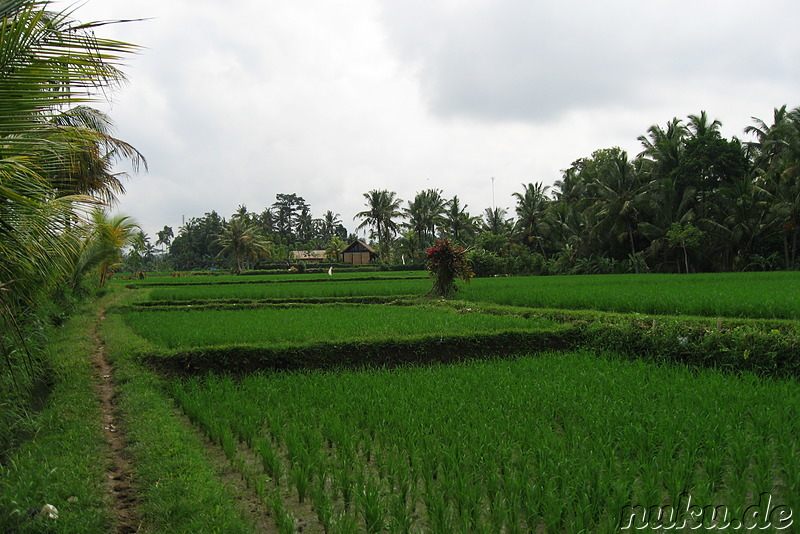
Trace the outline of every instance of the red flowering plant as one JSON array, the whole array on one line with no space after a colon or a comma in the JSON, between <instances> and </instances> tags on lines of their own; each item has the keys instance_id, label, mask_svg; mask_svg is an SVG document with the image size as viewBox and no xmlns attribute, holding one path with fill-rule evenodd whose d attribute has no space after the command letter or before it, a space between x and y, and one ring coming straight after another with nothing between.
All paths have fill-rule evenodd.
<instances>
[{"instance_id":1,"label":"red flowering plant","mask_svg":"<svg viewBox=\"0 0 800 534\"><path fill-rule=\"evenodd\" d=\"M448 297L457 291L456 280L459 279L468 283L470 278L474 275L466 259L465 251L462 247L453 245L446 239L437 239L436 244L426 250L427 268L434 280L431 292L442 297Z\"/></svg>"}]
</instances>

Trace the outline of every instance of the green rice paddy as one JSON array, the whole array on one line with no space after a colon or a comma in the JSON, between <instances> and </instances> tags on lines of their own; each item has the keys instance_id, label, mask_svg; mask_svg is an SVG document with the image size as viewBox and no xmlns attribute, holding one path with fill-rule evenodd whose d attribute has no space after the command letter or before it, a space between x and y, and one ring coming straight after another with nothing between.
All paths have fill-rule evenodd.
<instances>
[{"instance_id":1,"label":"green rice paddy","mask_svg":"<svg viewBox=\"0 0 800 534\"><path fill-rule=\"evenodd\" d=\"M727 520L737 520L765 494L777 506L800 512L800 387L796 379L782 379L636 360L635 355L583 350L518 355L520 346L505 351L465 363L333 371L263 372L236 375L173 376L164 380L176 403L221 451L270 513L279 532L291 532L301 523L316 532L612 532L620 530L626 506L674 506L688 495L696 505L724 508ZM247 345L257 350L355 342L368 343L410 339L420 340L508 332L562 332L565 325L539 317L536 310L592 310L593 328L604 328L603 312L673 315L676 335L688 315L743 319L741 342L747 342L748 318L773 319L778 326L751 325L753 329L780 328L787 332L800 316L800 275L796 273L743 273L726 275L579 276L475 279L459 291L455 307L426 298L432 281L420 278L348 280L302 275L243 283L143 287L137 298L159 304L159 308L127 307L121 315L129 329L159 347L175 350ZM396 295L396 304L291 304L299 300ZM725 523L703 517L685 528L719 526ZM201 308L201 304L225 301L225 309ZM625 324L651 325L639 315Z\"/></svg>"},{"instance_id":2,"label":"green rice paddy","mask_svg":"<svg viewBox=\"0 0 800 534\"><path fill-rule=\"evenodd\" d=\"M766 273L739 273L672 275L644 274L640 275L597 275L534 277L504 277L473 280L471 284L463 286L457 297L461 299L517 306L563 309L582 309L653 314L729 317L800 319L800 272L770 272Z\"/></svg>"},{"instance_id":3,"label":"green rice paddy","mask_svg":"<svg viewBox=\"0 0 800 534\"><path fill-rule=\"evenodd\" d=\"M312 500L324 523L334 516L351 516L370 531L457 532L614 532L625 504L677 503L682 493L689 493L697 504L726 506L732 517L739 517L760 493L769 492L777 503L800 507L800 389L794 381L764 381L751 377L625 361L584 352L552 353L513 360L376 371L251 375L238 381L218 376L173 381L173 393L187 414L215 440L244 442L262 459L265 470L288 492L287 500Z\"/></svg>"},{"instance_id":4,"label":"green rice paddy","mask_svg":"<svg viewBox=\"0 0 800 534\"><path fill-rule=\"evenodd\" d=\"M156 301L178 301L240 299L246 300L257 299L283 299L328 298L374 296L415 296L425 294L430 290L431 284L429 279L410 278L397 280L323 280L313 283L298 281L265 281L261 283L215 284L210 285L190 284L181 286L157 287L150 290L150 299Z\"/></svg>"},{"instance_id":5,"label":"green rice paddy","mask_svg":"<svg viewBox=\"0 0 800 534\"><path fill-rule=\"evenodd\" d=\"M403 278L427 278L427 271L373 271L369 272L347 271L340 271L336 269L330 276L325 268L314 272L296 273L285 272L277 274L242 274L180 273L180 277L164 273L153 273L142 279L128 280L118 279L114 282L135 286L203 285L253 283L268 283L294 281L329 281L352 280L394 279Z\"/></svg>"},{"instance_id":6,"label":"green rice paddy","mask_svg":"<svg viewBox=\"0 0 800 534\"><path fill-rule=\"evenodd\" d=\"M233 310L139 311L127 313L126 319L131 328L142 336L160 345L170 348L184 348L233 344L279 345L350 341L373 341L424 336L443 336L504 331L537 330L558 327L555 322L540 318L528 319L518 316L503 316L480 313L460 313L451 309L415 306L360 305L318 305L286 308L266 308Z\"/></svg>"}]
</instances>

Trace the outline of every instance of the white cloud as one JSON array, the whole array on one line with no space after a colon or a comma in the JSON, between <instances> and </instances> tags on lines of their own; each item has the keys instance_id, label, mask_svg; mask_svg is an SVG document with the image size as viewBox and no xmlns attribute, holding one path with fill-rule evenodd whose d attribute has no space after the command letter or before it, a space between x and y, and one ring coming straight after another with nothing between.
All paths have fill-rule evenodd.
<instances>
[{"instance_id":1,"label":"white cloud","mask_svg":"<svg viewBox=\"0 0 800 534\"><path fill-rule=\"evenodd\" d=\"M797 62L800 40L794 26L800 7L791 2L692 1L644 2L631 0L538 2L518 0L367 0L284 2L273 0L242 0L230 3L207 0L93 0L74 13L79 20L152 18L146 21L105 27L97 32L147 47L128 62L129 86L115 96L110 111L119 136L143 151L150 164L150 174L133 177L119 209L139 219L149 234L211 210L228 217L240 203L257 212L274 202L276 193L297 193L309 202L316 217L332 209L352 231L354 214L363 209L363 193L371 189L390 189L406 200L422 189L436 186L448 197L458 195L476 215L491 204L493 175L496 203L513 211L512 193L531 180L551 184L572 161L600 148L618 145L635 155L640 149L636 139L650 125L704 110L725 123L725 135L740 135L752 115L770 118L773 106L799 105L800 83Z\"/></svg>"}]
</instances>

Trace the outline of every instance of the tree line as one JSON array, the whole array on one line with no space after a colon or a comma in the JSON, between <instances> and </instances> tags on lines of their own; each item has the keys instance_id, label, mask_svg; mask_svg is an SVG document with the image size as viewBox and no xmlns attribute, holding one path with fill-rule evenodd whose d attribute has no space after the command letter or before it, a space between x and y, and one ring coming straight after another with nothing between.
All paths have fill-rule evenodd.
<instances>
[{"instance_id":1,"label":"tree line","mask_svg":"<svg viewBox=\"0 0 800 534\"><path fill-rule=\"evenodd\" d=\"M176 270L200 270L215 268L241 270L278 262L284 264L294 262L293 251L300 250L305 251L331 249L327 255L335 262L348 242L357 237L348 233L339 215L329 210L320 218L312 218L310 205L300 195L279 193L274 203L259 212L250 212L244 204L226 219L215 211L191 218L180 227L176 235L170 225L157 232L155 243L143 232L138 233L127 255L126 266L130 271L171 269Z\"/></svg>"},{"instance_id":2,"label":"tree line","mask_svg":"<svg viewBox=\"0 0 800 534\"><path fill-rule=\"evenodd\" d=\"M440 189L426 189L406 202L387 189L364 192L364 210L356 214L357 231L364 230L383 264L420 262L435 239L443 237L468 249L470 261L478 274L523 273L550 274L632 272L692 272L788 269L797 268L800 227L800 109L775 108L771 123L756 118L744 131L753 140L727 139L720 132L721 123L704 112L651 127L638 138L643 150L634 156L617 147L598 150L573 162L551 188L540 182L523 184L514 195L513 214L502 208L487 207L478 215L471 214L457 195L447 199ZM328 210L322 218L314 219L305 200L294 193L276 195L276 202L259 213L251 213L243 205L227 220L213 212L188 220L175 236L169 226L160 231L154 247L145 239L143 247L133 248L134 265L145 255L155 261L160 243L163 254L160 258L174 269L201 269L217 266L241 269L265 261L292 262L291 250L326 249L333 261L356 235L347 232L338 214Z\"/></svg>"},{"instance_id":3,"label":"tree line","mask_svg":"<svg viewBox=\"0 0 800 534\"><path fill-rule=\"evenodd\" d=\"M447 200L437 188L423 191L405 203L389 190L373 190L364 194L366 209L358 214L384 258L419 258L436 237L445 237L469 249L476 272L595 273L624 272L683 272L788 269L797 269L800 223L800 108L789 110L786 106L775 109L771 123L758 119L744 131L754 139L747 142L721 136L719 120L711 120L705 112L653 126L640 136L641 152L632 157L619 147L598 150L573 162L551 188L540 182L524 184L513 196L516 202L513 215L500 208L486 208L480 216L472 216L456 195Z\"/></svg>"}]
</instances>

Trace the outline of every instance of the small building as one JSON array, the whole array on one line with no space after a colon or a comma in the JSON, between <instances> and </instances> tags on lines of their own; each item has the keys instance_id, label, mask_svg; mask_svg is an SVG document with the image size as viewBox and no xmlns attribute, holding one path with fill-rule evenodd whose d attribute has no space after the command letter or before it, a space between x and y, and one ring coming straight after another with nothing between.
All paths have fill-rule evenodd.
<instances>
[{"instance_id":1,"label":"small building","mask_svg":"<svg viewBox=\"0 0 800 534\"><path fill-rule=\"evenodd\" d=\"M326 260L325 255L325 250L313 250L309 251L303 250L296 250L292 252L292 257L295 262L313 263L321 263Z\"/></svg>"},{"instance_id":2,"label":"small building","mask_svg":"<svg viewBox=\"0 0 800 534\"><path fill-rule=\"evenodd\" d=\"M375 250L365 243L357 239L342 252L342 262L354 265L364 265L368 264L378 257Z\"/></svg>"}]
</instances>

